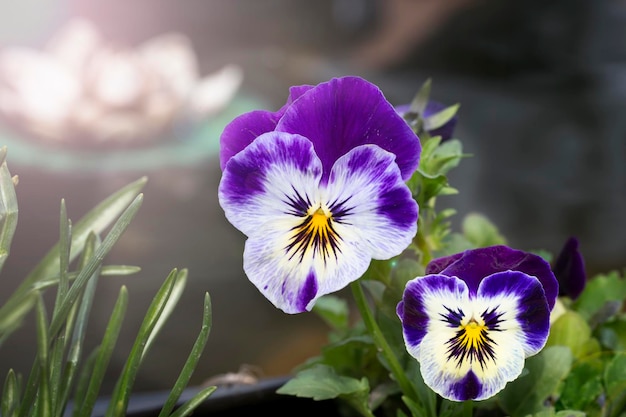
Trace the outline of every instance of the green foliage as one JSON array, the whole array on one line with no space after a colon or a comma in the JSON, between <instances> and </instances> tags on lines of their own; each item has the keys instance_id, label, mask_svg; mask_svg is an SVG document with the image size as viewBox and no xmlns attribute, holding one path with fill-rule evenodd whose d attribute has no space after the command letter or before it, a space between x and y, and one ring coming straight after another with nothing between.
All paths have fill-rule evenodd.
<instances>
[{"instance_id":1,"label":"green foliage","mask_svg":"<svg viewBox=\"0 0 626 417\"><path fill-rule=\"evenodd\" d=\"M499 401L503 410L512 417L520 416L521 417L543 411L547 401L558 396L558 390L561 383L566 377L571 369L573 358L569 348L562 346L553 346L544 349L538 354L526 360L526 368L528 372L514 381L510 382L498 396Z\"/></svg>"},{"instance_id":2,"label":"green foliage","mask_svg":"<svg viewBox=\"0 0 626 417\"><path fill-rule=\"evenodd\" d=\"M0 342L6 340L19 326L27 314L34 309L37 327L37 354L31 371L26 380L12 369L7 373L1 393L0 412L3 417L60 417L69 415L69 403L73 404L72 417L89 417L99 396L102 383L122 326L128 303L128 291L122 286L100 343L94 351L85 356L84 340L99 278L103 276L132 274L140 270L135 266L103 265L103 261L126 229L140 208L143 195L139 192L147 181L144 177L121 189L103 201L75 224L67 217L65 201L61 200L59 241L32 271L0 309ZM125 366L119 377L106 414L110 417L125 416L136 376L150 346L175 307L185 286L187 271L174 269L156 294L147 312ZM207 387L199 392L184 404L177 404L181 394L188 382L207 342L211 326L211 307L209 295L205 294L201 330L190 354L159 416L183 417L189 415L216 387ZM15 189L16 179L11 177L5 159L7 149L1 148L0 156L0 269L6 258L16 227L18 210ZM42 294L56 286L56 295L51 315L46 309ZM107 229L108 233L101 239L99 235Z\"/></svg>"}]
</instances>

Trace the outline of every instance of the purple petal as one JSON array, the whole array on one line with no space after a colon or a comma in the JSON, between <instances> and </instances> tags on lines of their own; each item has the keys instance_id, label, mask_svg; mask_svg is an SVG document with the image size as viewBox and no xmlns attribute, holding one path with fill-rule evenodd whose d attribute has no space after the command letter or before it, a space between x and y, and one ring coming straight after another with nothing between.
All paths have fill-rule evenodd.
<instances>
[{"instance_id":1,"label":"purple petal","mask_svg":"<svg viewBox=\"0 0 626 417\"><path fill-rule=\"evenodd\" d=\"M353 148L365 144L374 144L394 154L403 179L407 180L417 168L421 149L418 138L409 126L386 99L378 87L359 77L343 77L334 79L311 88L294 101L279 121L276 130L300 134L311 140L324 168L323 182L327 179L336 160Z\"/></svg>"},{"instance_id":2,"label":"purple petal","mask_svg":"<svg viewBox=\"0 0 626 417\"><path fill-rule=\"evenodd\" d=\"M280 117L280 113L259 110L241 114L231 121L225 128L220 137L220 166L223 171L226 164L233 156L237 154L249 145L259 136L264 133L273 131Z\"/></svg>"},{"instance_id":3,"label":"purple petal","mask_svg":"<svg viewBox=\"0 0 626 417\"><path fill-rule=\"evenodd\" d=\"M262 110L258 110L242 114L231 121L225 128L220 138L220 164L222 171L230 158L238 153L250 144L255 139L262 134L274 130L279 120L291 104L303 94L314 87L309 85L292 86L287 101L278 111L273 112Z\"/></svg>"},{"instance_id":4,"label":"purple petal","mask_svg":"<svg viewBox=\"0 0 626 417\"><path fill-rule=\"evenodd\" d=\"M447 305L456 306L463 300L467 298L467 285L459 279L443 275L427 275L409 281L406 285L402 300L398 304L396 310L402 324L405 343L409 352L414 354L419 345L428 332L430 320L440 320L442 317L433 317L429 309L429 304L434 303L441 306Z\"/></svg>"},{"instance_id":5,"label":"purple petal","mask_svg":"<svg viewBox=\"0 0 626 417\"><path fill-rule=\"evenodd\" d=\"M392 154L374 145L363 145L353 149L339 159L332 169L328 183L329 201L342 202L335 211L347 213L345 222L357 226L360 237L359 246L366 246L374 259L386 259L399 254L410 244L417 230L418 206L412 197L411 192L403 181ZM340 223L344 220L338 217Z\"/></svg>"},{"instance_id":6,"label":"purple petal","mask_svg":"<svg viewBox=\"0 0 626 417\"><path fill-rule=\"evenodd\" d=\"M472 400L483 396L483 385L474 372L469 371L462 379L455 381L448 387L449 391L445 397L460 401Z\"/></svg>"},{"instance_id":7,"label":"purple petal","mask_svg":"<svg viewBox=\"0 0 626 417\"><path fill-rule=\"evenodd\" d=\"M550 312L545 295L544 288L537 278L518 271L507 271L493 274L483 279L478 290L478 297L495 300L510 299L516 300L517 309L515 316L524 338L522 345L526 356L535 355L545 344L549 333L550 317Z\"/></svg>"},{"instance_id":8,"label":"purple petal","mask_svg":"<svg viewBox=\"0 0 626 417\"><path fill-rule=\"evenodd\" d=\"M276 216L281 216L287 208L272 194L274 188L282 188L283 192L294 192L290 181L307 181L317 186L321 173L321 164L315 155L311 142L300 136L277 132L269 132L262 135L245 149L230 159L226 165L218 189L218 198L228 220L246 235L250 235L264 222Z\"/></svg>"},{"instance_id":9,"label":"purple petal","mask_svg":"<svg viewBox=\"0 0 626 417\"><path fill-rule=\"evenodd\" d=\"M570 237L566 242L554 263L553 270L559 284L559 295L563 295L568 296L574 300L579 297L586 285L586 274L584 260L579 250L579 241L574 237Z\"/></svg>"},{"instance_id":10,"label":"purple petal","mask_svg":"<svg viewBox=\"0 0 626 417\"><path fill-rule=\"evenodd\" d=\"M489 247L468 250L459 254L433 260L427 267L427 273L439 273L450 276L456 276L464 280L467 284L471 293L475 294L482 279L495 273L509 270L523 272L537 278L543 286L550 311L553 307L558 293L558 283L549 265L544 259L537 255L513 249L503 245L498 245Z\"/></svg>"}]
</instances>

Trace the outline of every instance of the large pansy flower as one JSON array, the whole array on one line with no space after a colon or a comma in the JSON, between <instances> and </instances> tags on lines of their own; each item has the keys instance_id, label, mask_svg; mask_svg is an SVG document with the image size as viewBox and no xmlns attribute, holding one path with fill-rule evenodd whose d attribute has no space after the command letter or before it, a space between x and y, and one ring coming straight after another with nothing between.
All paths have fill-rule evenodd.
<instances>
[{"instance_id":1,"label":"large pansy flower","mask_svg":"<svg viewBox=\"0 0 626 417\"><path fill-rule=\"evenodd\" d=\"M558 283L547 262L539 256L502 246L494 246L462 252L458 254L433 260L426 269L426 275L407 282L403 297L396 309L402 323L404 339L408 352L420 362L421 373L426 384L444 398L458 401L486 399L496 394L509 382L518 377L523 370L525 358L534 355L542 349L548 337L550 313L558 293Z\"/></svg>"},{"instance_id":2,"label":"large pansy flower","mask_svg":"<svg viewBox=\"0 0 626 417\"><path fill-rule=\"evenodd\" d=\"M401 253L410 243L416 232L418 207L405 183L417 167L421 148L417 137L376 86L359 77L342 77L314 86L291 87L288 103L276 112L256 111L241 115L226 127L221 137L221 163L223 174L219 187L219 200L228 220L248 237L244 251L244 269L251 282L277 307L288 313L309 311L320 296L339 290L362 275L372 259L387 259Z\"/></svg>"}]
</instances>

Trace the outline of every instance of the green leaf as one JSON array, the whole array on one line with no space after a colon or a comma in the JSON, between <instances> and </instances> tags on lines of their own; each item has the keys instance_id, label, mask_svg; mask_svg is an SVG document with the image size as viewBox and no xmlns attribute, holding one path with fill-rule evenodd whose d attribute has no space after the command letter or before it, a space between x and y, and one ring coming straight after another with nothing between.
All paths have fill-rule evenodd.
<instances>
[{"instance_id":1,"label":"green leaf","mask_svg":"<svg viewBox=\"0 0 626 417\"><path fill-rule=\"evenodd\" d=\"M626 353L620 352L613 357L611 361L607 365L604 374L604 381L607 392L607 401L612 402L621 397L626 393Z\"/></svg>"},{"instance_id":2,"label":"green leaf","mask_svg":"<svg viewBox=\"0 0 626 417\"><path fill-rule=\"evenodd\" d=\"M159 414L159 417L167 417L174 408L181 394L188 383L199 360L206 344L209 336L212 324L212 319L211 300L209 294L205 293L202 325L201 330L198 336L190 354L176 382ZM213 389L205 393L199 394L190 400L187 407L191 407L190 412L203 400L211 394L216 387L208 387ZM187 415L185 412L181 415Z\"/></svg>"},{"instance_id":3,"label":"green leaf","mask_svg":"<svg viewBox=\"0 0 626 417\"><path fill-rule=\"evenodd\" d=\"M124 211L128 212L132 205L140 205L139 192L148 179L144 177L119 190L100 203L80 220L73 228L70 262L78 256L83 248L88 235L92 233L99 234L107 228ZM60 267L59 260L59 243L51 249L20 285L0 309L0 341L4 340L7 336L19 326L24 316L34 305L36 297L32 296L33 287L41 280L49 279L58 275ZM57 322L55 326L60 327L61 323ZM113 230L108 234L113 236ZM71 305L64 307L69 309Z\"/></svg>"},{"instance_id":4,"label":"green leaf","mask_svg":"<svg viewBox=\"0 0 626 417\"><path fill-rule=\"evenodd\" d=\"M141 271L141 268L137 266L125 265L106 265L101 267L99 274L101 276L125 276L135 274ZM53 277L41 280L34 284L31 291L39 291L56 285L59 281L59 275ZM78 275L78 272L71 272L67 274L69 280L75 280Z\"/></svg>"},{"instance_id":5,"label":"green leaf","mask_svg":"<svg viewBox=\"0 0 626 417\"><path fill-rule=\"evenodd\" d=\"M19 405L19 399L20 389L17 377L13 369L10 369L7 374L3 388L2 395L2 399L0 405L0 412L3 417L14 417Z\"/></svg>"},{"instance_id":6,"label":"green leaf","mask_svg":"<svg viewBox=\"0 0 626 417\"><path fill-rule=\"evenodd\" d=\"M568 310L557 319L552 325L546 346L566 346L570 348L575 358L579 358L585 351L584 349L587 342L591 336L591 330L589 326L582 316L574 311Z\"/></svg>"},{"instance_id":7,"label":"green leaf","mask_svg":"<svg viewBox=\"0 0 626 417\"><path fill-rule=\"evenodd\" d=\"M567 377L564 382L559 401L563 406L569 409L584 410L590 413L597 413L600 409L598 400L604 391L603 382L603 361L596 357L592 357L576 363Z\"/></svg>"},{"instance_id":8,"label":"green leaf","mask_svg":"<svg viewBox=\"0 0 626 417\"><path fill-rule=\"evenodd\" d=\"M137 373L142 361L147 344L162 315L177 284L177 280L185 281L186 275L186 270L180 271L173 269L155 296L146 313L119 379L117 381L110 401L105 414L106 417L122 417L126 412L132 389Z\"/></svg>"},{"instance_id":9,"label":"green leaf","mask_svg":"<svg viewBox=\"0 0 626 417\"><path fill-rule=\"evenodd\" d=\"M499 232L496 226L484 215L477 213L470 213L463 219L462 228L465 238L477 248L491 246L493 245L506 244L506 240Z\"/></svg>"},{"instance_id":10,"label":"green leaf","mask_svg":"<svg viewBox=\"0 0 626 417\"><path fill-rule=\"evenodd\" d=\"M438 128L443 126L451 120L457 113L460 106L459 102L442 110L424 119L424 130L431 131Z\"/></svg>"},{"instance_id":11,"label":"green leaf","mask_svg":"<svg viewBox=\"0 0 626 417\"><path fill-rule=\"evenodd\" d=\"M502 409L512 417L521 417L539 412L544 408L544 404L547 399L557 394L557 389L571 369L573 357L569 348L561 346L553 346L544 349L538 354L526 360L526 374L511 382L498 395Z\"/></svg>"},{"instance_id":12,"label":"green leaf","mask_svg":"<svg viewBox=\"0 0 626 417\"><path fill-rule=\"evenodd\" d=\"M602 309L606 302L617 301L622 302L626 296L626 280L616 270L607 274L603 274L595 276L587 282L585 289L576 301L573 303L572 308L580 313L585 320L590 320L596 313Z\"/></svg>"},{"instance_id":13,"label":"green leaf","mask_svg":"<svg viewBox=\"0 0 626 417\"><path fill-rule=\"evenodd\" d=\"M586 413L581 411L573 410L563 410L556 412L555 417L586 417L589 415Z\"/></svg>"},{"instance_id":14,"label":"green leaf","mask_svg":"<svg viewBox=\"0 0 626 417\"><path fill-rule=\"evenodd\" d=\"M87 282L93 275L100 266L104 258L110 251L115 243L117 242L132 220L141 206L143 199L143 195L139 194L122 214L112 227L110 231L96 250L94 257L81 270L74 283L67 293L65 298L53 317L50 327L50 334L55 335L61 328L70 310L82 292Z\"/></svg>"},{"instance_id":15,"label":"green leaf","mask_svg":"<svg viewBox=\"0 0 626 417\"><path fill-rule=\"evenodd\" d=\"M98 348L93 368L89 367L91 370L91 374L87 388L85 392L80 394L81 401L77 405L74 411L73 417L89 417L92 413L95 402L99 394L101 385L114 348L117 341L128 303L128 293L126 287L122 286L105 331L102 342Z\"/></svg>"},{"instance_id":16,"label":"green leaf","mask_svg":"<svg viewBox=\"0 0 626 417\"><path fill-rule=\"evenodd\" d=\"M172 412L171 417L184 417L188 416L207 398L214 392L217 387L215 386L211 386L203 389L182 405L173 413Z\"/></svg>"},{"instance_id":17,"label":"green leaf","mask_svg":"<svg viewBox=\"0 0 626 417\"><path fill-rule=\"evenodd\" d=\"M422 115L429 101L432 83L432 79L428 78L422 85L415 96L411 103L409 110L410 112Z\"/></svg>"},{"instance_id":18,"label":"green leaf","mask_svg":"<svg viewBox=\"0 0 626 417\"><path fill-rule=\"evenodd\" d=\"M616 319L602 325L598 330L598 336L603 346L605 346L614 351L619 351L626 350L626 317L622 315L616 318Z\"/></svg>"},{"instance_id":19,"label":"green leaf","mask_svg":"<svg viewBox=\"0 0 626 417\"><path fill-rule=\"evenodd\" d=\"M4 146L0 148L0 272L9 254L12 240L16 229L18 218L18 208L17 199L15 191L15 181L11 176L6 162L7 148Z\"/></svg>"},{"instance_id":20,"label":"green leaf","mask_svg":"<svg viewBox=\"0 0 626 417\"><path fill-rule=\"evenodd\" d=\"M38 296L36 312L37 332L37 349L38 361L40 370L39 387L37 394L37 402L36 406L38 411L38 417L50 417L52 413L52 405L50 389L49 372L48 364L49 344L48 324L43 299Z\"/></svg>"},{"instance_id":21,"label":"green leaf","mask_svg":"<svg viewBox=\"0 0 626 417\"><path fill-rule=\"evenodd\" d=\"M314 367L301 371L277 390L277 394L293 395L299 397L311 398L315 400L326 400L335 398L345 395L363 395L367 396L369 392L369 385L366 379L359 380L354 378L338 375L333 368L323 365L316 365Z\"/></svg>"},{"instance_id":22,"label":"green leaf","mask_svg":"<svg viewBox=\"0 0 626 417\"><path fill-rule=\"evenodd\" d=\"M325 295L317 300L313 309L313 312L317 314L321 318L333 329L342 331L348 328L349 311L348 306L346 301L334 295Z\"/></svg>"},{"instance_id":23,"label":"green leaf","mask_svg":"<svg viewBox=\"0 0 626 417\"><path fill-rule=\"evenodd\" d=\"M183 269L178 271L172 287L156 322L151 331L143 349L141 361L143 361L143 358L149 350L166 321L168 320L180 299L186 285L188 274L188 269Z\"/></svg>"}]
</instances>

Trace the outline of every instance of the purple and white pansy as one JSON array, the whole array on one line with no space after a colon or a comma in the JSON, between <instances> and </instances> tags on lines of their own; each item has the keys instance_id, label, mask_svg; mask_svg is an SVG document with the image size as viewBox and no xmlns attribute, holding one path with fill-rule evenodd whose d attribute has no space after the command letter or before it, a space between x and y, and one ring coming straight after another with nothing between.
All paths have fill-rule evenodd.
<instances>
[{"instance_id":1,"label":"purple and white pansy","mask_svg":"<svg viewBox=\"0 0 626 417\"><path fill-rule=\"evenodd\" d=\"M319 297L340 290L363 275L372 259L388 259L399 254L410 244L417 231L418 207L405 183L417 168L421 149L419 139L376 86L359 77L341 77L313 86L292 87L286 104L278 112L255 111L239 116L226 127L221 137L220 161L223 173L218 192L220 203L228 220L247 236L244 252L244 271L252 283L277 307L287 313L297 313L310 310Z\"/></svg>"},{"instance_id":2,"label":"purple and white pansy","mask_svg":"<svg viewBox=\"0 0 626 417\"><path fill-rule=\"evenodd\" d=\"M431 261L427 267L425 276L418 277L408 282L402 299L397 306L397 313L402 323L405 344L409 353L419 361L424 382L442 397L457 401L486 399L494 395L521 374L526 358L539 352L545 344L549 333L550 312L558 294L558 283L548 263L539 256L500 245L470 250Z\"/></svg>"}]
</instances>

